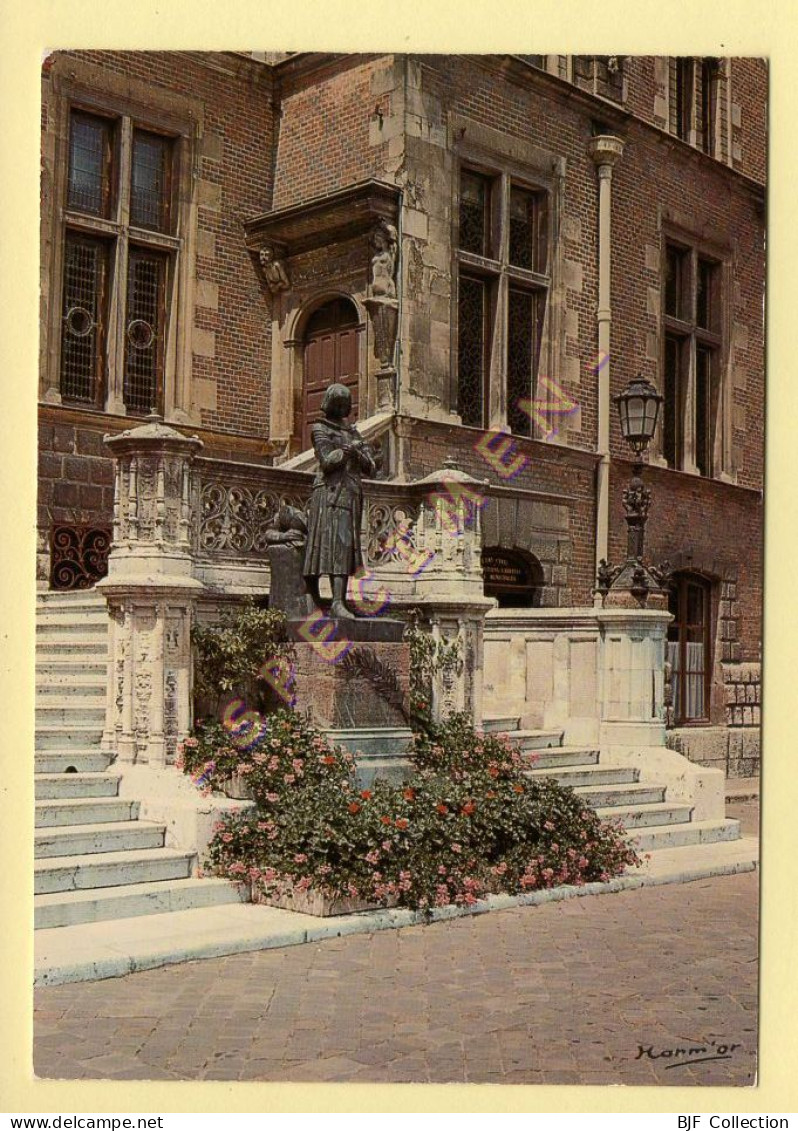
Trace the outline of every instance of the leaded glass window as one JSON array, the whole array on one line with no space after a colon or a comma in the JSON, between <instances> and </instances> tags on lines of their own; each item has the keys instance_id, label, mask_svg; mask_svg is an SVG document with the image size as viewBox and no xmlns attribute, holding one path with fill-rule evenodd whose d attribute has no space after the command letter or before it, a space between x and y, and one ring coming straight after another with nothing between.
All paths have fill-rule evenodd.
<instances>
[{"instance_id":1,"label":"leaded glass window","mask_svg":"<svg viewBox=\"0 0 798 1131\"><path fill-rule=\"evenodd\" d=\"M98 403L103 387L103 333L105 322L107 261L107 246L105 241L69 234L65 242L65 251L61 348L61 393L64 399L93 405Z\"/></svg>"},{"instance_id":2,"label":"leaded glass window","mask_svg":"<svg viewBox=\"0 0 798 1131\"><path fill-rule=\"evenodd\" d=\"M166 259L164 255L147 250L130 248L127 295L124 393L125 404L128 411L146 414L157 408L160 401L159 385L163 344L164 300L166 269Z\"/></svg>"},{"instance_id":3,"label":"leaded glass window","mask_svg":"<svg viewBox=\"0 0 798 1131\"><path fill-rule=\"evenodd\" d=\"M699 254L695 248L666 243L664 259L664 317L663 392L664 398L662 452L669 466L678 470L697 471L700 475L712 476L715 470L715 443L720 392L721 338L721 267L717 261Z\"/></svg>"},{"instance_id":4,"label":"leaded glass window","mask_svg":"<svg viewBox=\"0 0 798 1131\"><path fill-rule=\"evenodd\" d=\"M107 119L73 111L70 124L69 160L67 202L70 209L100 217L109 217L111 205L112 123Z\"/></svg>"},{"instance_id":5,"label":"leaded glass window","mask_svg":"<svg viewBox=\"0 0 798 1131\"><path fill-rule=\"evenodd\" d=\"M458 399L457 410L464 424L479 427L484 426L484 405L486 366L486 346L487 284L485 280L461 275L459 281L458 332Z\"/></svg>"},{"instance_id":6,"label":"leaded glass window","mask_svg":"<svg viewBox=\"0 0 798 1131\"><path fill-rule=\"evenodd\" d=\"M510 197L509 226L509 262L513 265L541 273L545 271L547 222L546 209L546 194L527 190L512 185Z\"/></svg>"},{"instance_id":7,"label":"leaded glass window","mask_svg":"<svg viewBox=\"0 0 798 1131\"><path fill-rule=\"evenodd\" d=\"M540 339L538 320L538 310L542 308L542 298L537 292L510 288L508 294L507 363L507 406L508 422L512 432L521 435L532 435L532 420L529 410L529 401L533 400L536 382Z\"/></svg>"},{"instance_id":8,"label":"leaded glass window","mask_svg":"<svg viewBox=\"0 0 798 1131\"><path fill-rule=\"evenodd\" d=\"M489 254L489 213L490 183L487 177L465 170L461 175L460 183L459 236L459 245L462 250L485 256Z\"/></svg>"},{"instance_id":9,"label":"leaded glass window","mask_svg":"<svg viewBox=\"0 0 798 1131\"><path fill-rule=\"evenodd\" d=\"M161 136L136 130L133 137L130 212L131 225L164 231L169 229L170 162L171 140Z\"/></svg>"},{"instance_id":10,"label":"leaded glass window","mask_svg":"<svg viewBox=\"0 0 798 1131\"><path fill-rule=\"evenodd\" d=\"M174 236L173 191L180 153L176 139L138 126L130 115L120 114L115 118L74 109L71 113L65 199L59 378L59 390L64 401L135 414L162 412L167 330L167 280L175 269L181 241ZM119 311L110 324L109 312Z\"/></svg>"}]
</instances>

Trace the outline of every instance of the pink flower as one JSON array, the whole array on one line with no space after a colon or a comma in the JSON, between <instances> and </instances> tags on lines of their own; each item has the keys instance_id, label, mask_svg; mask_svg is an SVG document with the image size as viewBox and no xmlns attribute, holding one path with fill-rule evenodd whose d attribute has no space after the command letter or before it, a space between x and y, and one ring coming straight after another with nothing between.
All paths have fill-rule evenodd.
<instances>
[{"instance_id":1,"label":"pink flower","mask_svg":"<svg viewBox=\"0 0 798 1131\"><path fill-rule=\"evenodd\" d=\"M458 843L451 843L451 849L454 853L459 854L462 852L462 846Z\"/></svg>"},{"instance_id":2,"label":"pink flower","mask_svg":"<svg viewBox=\"0 0 798 1131\"><path fill-rule=\"evenodd\" d=\"M304 853L298 853L294 855L294 862L298 863L302 863L307 862L308 856Z\"/></svg>"},{"instance_id":3,"label":"pink flower","mask_svg":"<svg viewBox=\"0 0 798 1131\"><path fill-rule=\"evenodd\" d=\"M230 843L233 839L233 835L230 833L223 833L221 839L226 843Z\"/></svg>"},{"instance_id":4,"label":"pink flower","mask_svg":"<svg viewBox=\"0 0 798 1131\"><path fill-rule=\"evenodd\" d=\"M284 780L286 784L293 784L296 779L294 774L284 774Z\"/></svg>"}]
</instances>

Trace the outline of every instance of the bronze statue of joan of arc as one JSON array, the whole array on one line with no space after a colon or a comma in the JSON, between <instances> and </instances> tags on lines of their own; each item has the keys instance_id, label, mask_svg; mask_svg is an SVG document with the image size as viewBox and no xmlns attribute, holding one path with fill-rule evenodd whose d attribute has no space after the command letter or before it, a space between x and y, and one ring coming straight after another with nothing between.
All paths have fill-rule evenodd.
<instances>
[{"instance_id":1,"label":"bronze statue of joan of arc","mask_svg":"<svg viewBox=\"0 0 798 1131\"><path fill-rule=\"evenodd\" d=\"M368 444L361 438L354 425L346 422L352 407L351 393L343 384L332 384L326 391L321 408L325 418L312 426L311 437L319 468L315 478L307 513L308 531L303 571L309 593L319 605L319 578L326 575L330 577L333 598L328 615L333 618L350 618L354 616L345 603L348 578L362 566L361 527L363 502L362 477L374 475L376 468L375 458Z\"/></svg>"}]
</instances>

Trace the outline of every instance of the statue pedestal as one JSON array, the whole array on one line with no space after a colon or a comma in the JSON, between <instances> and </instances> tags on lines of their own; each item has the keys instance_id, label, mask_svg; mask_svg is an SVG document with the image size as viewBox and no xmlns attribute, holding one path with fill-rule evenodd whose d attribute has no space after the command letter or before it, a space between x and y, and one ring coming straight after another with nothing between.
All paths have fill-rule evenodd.
<instances>
[{"instance_id":1,"label":"statue pedestal","mask_svg":"<svg viewBox=\"0 0 798 1131\"><path fill-rule=\"evenodd\" d=\"M373 639L377 636L395 635L394 625L404 627L403 623L382 618L376 622L324 620L318 623L335 627L335 637L309 644L304 638L296 644L295 709L309 714L312 721L332 742L343 746L355 755L360 784L367 787L377 776L402 781L411 775L407 754L413 736L405 712L409 696L410 646L399 639Z\"/></svg>"},{"instance_id":2,"label":"statue pedestal","mask_svg":"<svg viewBox=\"0 0 798 1131\"><path fill-rule=\"evenodd\" d=\"M409 644L401 642L372 641L368 643L345 640L342 628L333 639L311 643L303 641L296 644L296 669L295 676L296 710L309 712L314 724L323 729L341 729L407 726L407 719L402 709L406 704L409 691ZM345 623L327 620L328 625Z\"/></svg>"}]
</instances>

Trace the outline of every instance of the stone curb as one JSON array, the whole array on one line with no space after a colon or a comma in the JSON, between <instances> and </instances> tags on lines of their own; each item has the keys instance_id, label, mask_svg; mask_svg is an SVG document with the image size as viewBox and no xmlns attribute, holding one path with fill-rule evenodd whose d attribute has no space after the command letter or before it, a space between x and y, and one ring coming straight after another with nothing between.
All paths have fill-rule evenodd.
<instances>
[{"instance_id":1,"label":"stone curb","mask_svg":"<svg viewBox=\"0 0 798 1131\"><path fill-rule=\"evenodd\" d=\"M343 936L438 922L512 908L538 905L586 896L599 895L754 871L757 867L757 844L754 840L753 847L741 859L650 870L646 873L625 875L606 882L596 882L580 886L564 886L515 896L505 895L491 896L469 907L452 906L433 909L429 915L407 909L395 909L342 916L304 926L300 923L281 929L256 930L249 925L236 928L231 924L226 937L196 941L186 946L172 944L162 949L146 950L138 955L125 953L109 942L105 956L54 965L43 964L35 968L34 986L41 987L83 981L101 980L188 961L303 944ZM177 914L201 915L210 909L197 909ZM290 913L307 922L308 916ZM53 930L80 930L76 928L54 928ZM254 905L237 905L242 910Z\"/></svg>"}]
</instances>

